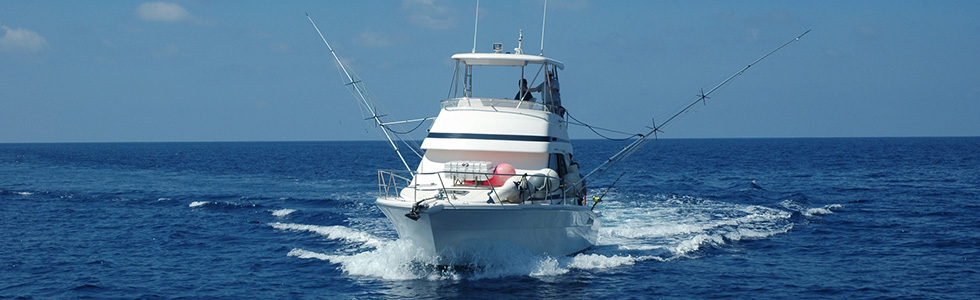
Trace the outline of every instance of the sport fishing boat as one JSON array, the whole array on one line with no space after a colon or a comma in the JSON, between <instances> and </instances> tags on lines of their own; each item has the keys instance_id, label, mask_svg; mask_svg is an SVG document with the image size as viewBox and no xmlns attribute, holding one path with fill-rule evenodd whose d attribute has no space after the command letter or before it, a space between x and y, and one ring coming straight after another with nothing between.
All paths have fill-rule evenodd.
<instances>
[{"instance_id":1,"label":"sport fishing boat","mask_svg":"<svg viewBox=\"0 0 980 300\"><path fill-rule=\"evenodd\" d=\"M600 222L594 209L603 196L592 196L592 206L587 205L585 179L600 176L647 143L664 127L755 64L806 34L809 30L758 59L707 91L702 90L696 99L664 122L656 123L644 134L634 134L634 141L586 174L580 173L568 134L568 115L561 103L558 74L565 67L562 62L545 56L541 55L524 54L522 48L523 33L513 53L504 52L502 44L494 43L491 52L477 54L475 36L473 52L452 55L455 67L448 99L441 101L441 109L436 117L392 122L381 120L388 115L377 110L383 106L369 98L359 79L348 70L310 17L311 22L346 77L346 84L395 150L406 169L401 171L383 170L378 171L378 195L376 204L393 224L399 236L410 240L441 265L463 263L474 254L503 249L523 249L533 254L559 256L581 252L596 244ZM396 124L434 120L416 154L421 162L412 169L391 136L406 133L392 128ZM517 93L512 99L498 88L518 82ZM413 139L398 139L407 145ZM483 79L474 74L491 74ZM475 95L474 90L491 92ZM502 69L497 71L485 71L481 69ZM528 89L528 76L533 87ZM618 182L618 177L605 192ZM576 121L578 125L592 126Z\"/></svg>"},{"instance_id":2,"label":"sport fishing boat","mask_svg":"<svg viewBox=\"0 0 980 300\"><path fill-rule=\"evenodd\" d=\"M421 145L425 152L416 170L408 174L391 171L379 171L379 194L377 205L392 222L399 236L410 239L428 253L442 258L462 255L473 251L472 247L487 247L491 245L520 246L535 254L557 256L574 254L596 244L599 222L596 215L584 202L585 185L575 161L558 89L557 74L564 66L561 62L544 56L522 54L519 47L515 53L501 53L498 43L494 53L462 53L451 56L457 62L453 85L454 97L442 101L440 111ZM535 69L540 80L541 99L530 99L526 94L536 89L518 90L517 100L499 97L479 97L473 95L473 73L474 68L511 68L507 78L489 82L521 82L526 68Z\"/></svg>"},{"instance_id":3,"label":"sport fishing boat","mask_svg":"<svg viewBox=\"0 0 980 300\"><path fill-rule=\"evenodd\" d=\"M442 265L451 265L481 250L508 249L523 249L533 254L560 256L581 252L597 243L599 219L585 200L585 181L573 157L573 148L568 135L565 109L561 104L558 73L565 66L560 61L540 55L525 55L521 48L523 32L513 53L503 52L503 45L495 42L490 53L477 53L475 44L472 52L451 55L456 64L448 99L441 101L441 109L436 117L386 123L377 109L380 105L368 98L360 80L348 70L310 17L312 23L346 77L348 87L379 127L406 167L404 171L382 170L378 171L379 193L376 204L393 224L399 236L410 240ZM401 133L389 127L406 122L422 122L434 119L419 149L424 152L417 167L412 170L391 136ZM486 86L507 86L519 82L513 99L501 94L476 96L473 91ZM476 68L502 68L497 77L480 78L474 83ZM534 88L528 88L526 75L533 75L530 81Z\"/></svg>"}]
</instances>

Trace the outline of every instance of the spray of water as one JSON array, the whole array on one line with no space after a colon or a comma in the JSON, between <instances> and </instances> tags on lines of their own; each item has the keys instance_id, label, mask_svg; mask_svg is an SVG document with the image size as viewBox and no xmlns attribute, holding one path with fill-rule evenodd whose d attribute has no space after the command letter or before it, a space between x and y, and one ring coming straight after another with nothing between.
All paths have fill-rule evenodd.
<instances>
[{"instance_id":1,"label":"spray of water","mask_svg":"<svg viewBox=\"0 0 980 300\"><path fill-rule=\"evenodd\" d=\"M747 239L760 239L787 232L795 226L792 218L795 213L810 218L831 213L841 205L810 208L788 201L781 202L781 208L729 203L687 196L661 195L621 198L641 198L633 201L617 201L620 195L609 194L601 213L603 227L600 232L599 244L583 253L565 257L554 257L537 255L518 247L490 244L476 245L465 253L451 254L454 268L437 267L435 258L427 256L409 240L384 238L370 234L371 228L354 228L346 226L324 226L284 223L272 223L268 225L278 230L311 232L325 239L327 243L337 243L340 250L321 252L296 248L287 255L302 259L314 259L337 265L345 274L391 280L447 280L493 278L512 276L558 276L574 270L597 270L623 267L646 261L661 261L698 258L705 249L723 248L728 244ZM376 224L368 221L357 224Z\"/></svg>"}]
</instances>

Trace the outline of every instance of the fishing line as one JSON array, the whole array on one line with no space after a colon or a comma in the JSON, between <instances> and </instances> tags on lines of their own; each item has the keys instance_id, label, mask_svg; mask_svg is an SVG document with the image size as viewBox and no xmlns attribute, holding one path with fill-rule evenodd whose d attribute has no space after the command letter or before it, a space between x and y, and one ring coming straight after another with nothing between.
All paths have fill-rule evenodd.
<instances>
[{"instance_id":1,"label":"fishing line","mask_svg":"<svg viewBox=\"0 0 980 300\"><path fill-rule=\"evenodd\" d=\"M608 140L615 141L624 141L639 135L641 134L636 134L620 131L609 129L597 127L588 124L579 120L573 116L566 109L566 115L573 120L578 123L569 123L575 125L584 126L590 129L594 133L599 136ZM611 138L599 133L596 129L617 133L631 135L624 138Z\"/></svg>"},{"instance_id":2,"label":"fishing line","mask_svg":"<svg viewBox=\"0 0 980 300\"><path fill-rule=\"evenodd\" d=\"M793 39L785 43L773 50L767 53L733 74L706 92L700 88L697 98L665 121L658 124L654 121L650 131L645 134L636 134L639 138L622 149L586 175L582 177L581 182L597 173L596 177L600 177L619 163L636 152L639 149L651 141L649 138L653 136L656 140L658 132L662 132L662 128L686 113L692 110L693 107L700 102L706 105L706 100L711 97L707 97L734 79L742 74L751 67L766 58L785 47L791 43L797 41L812 30L807 30ZM592 129L592 127L583 123L586 126ZM625 172L619 176L621 178ZM575 120L581 123L581 121Z\"/></svg>"},{"instance_id":3,"label":"fishing line","mask_svg":"<svg viewBox=\"0 0 980 300\"><path fill-rule=\"evenodd\" d=\"M418 129L424 123L422 122L418 122L418 125L417 125L413 128L411 130L405 131L397 131L393 129L389 128L389 130L397 134L401 134L406 135L411 133ZM387 126L389 125L384 125Z\"/></svg>"},{"instance_id":4,"label":"fishing line","mask_svg":"<svg viewBox=\"0 0 980 300\"><path fill-rule=\"evenodd\" d=\"M752 62L717 85L705 93L702 89L697 99L659 125L655 125L652 132L660 131L659 129L668 124L679 116L690 110L693 106L699 102L705 103L709 95L735 78L741 75L748 69L757 63L783 48L793 42L796 41L812 30L808 30L803 33L766 54Z\"/></svg>"},{"instance_id":5,"label":"fishing line","mask_svg":"<svg viewBox=\"0 0 980 300\"><path fill-rule=\"evenodd\" d=\"M597 204L601 202L601 200L615 185L626 173L626 171L623 171L619 177L610 184L602 194L597 196L593 196L593 202L594 202L591 208L593 211Z\"/></svg>"}]
</instances>

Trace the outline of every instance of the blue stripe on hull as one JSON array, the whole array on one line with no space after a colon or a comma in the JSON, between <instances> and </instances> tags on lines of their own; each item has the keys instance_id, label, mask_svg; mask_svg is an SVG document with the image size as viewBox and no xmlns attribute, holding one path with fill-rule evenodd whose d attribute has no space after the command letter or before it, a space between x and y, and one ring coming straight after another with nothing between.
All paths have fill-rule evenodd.
<instances>
[{"instance_id":1,"label":"blue stripe on hull","mask_svg":"<svg viewBox=\"0 0 980 300\"><path fill-rule=\"evenodd\" d=\"M464 139L496 140L517 141L544 142L558 141L567 142L567 140L561 139L555 137L541 136L517 135L491 134L452 133L430 132L426 138L441 138Z\"/></svg>"}]
</instances>

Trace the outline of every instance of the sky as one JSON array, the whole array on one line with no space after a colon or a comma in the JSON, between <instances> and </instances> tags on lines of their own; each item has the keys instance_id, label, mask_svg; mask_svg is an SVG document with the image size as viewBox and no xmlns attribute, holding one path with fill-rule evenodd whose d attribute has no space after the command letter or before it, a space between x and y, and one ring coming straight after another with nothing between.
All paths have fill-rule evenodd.
<instances>
[{"instance_id":1,"label":"sky","mask_svg":"<svg viewBox=\"0 0 980 300\"><path fill-rule=\"evenodd\" d=\"M290 141L373 140L382 138L347 90L332 58L305 15L309 12L331 45L396 120L435 116L448 93L453 72L452 54L472 51L476 1L407 0L403 1L0 1L0 143L49 142ZM663 130L662 138L690 138L980 136L980 1L632 1L552 0L548 2L543 54L566 64L561 79L563 104L574 117L591 125L628 132L646 132L654 120L664 120L710 88L763 55L810 29L809 34L755 65ZM476 51L489 53L492 43L501 42L507 50L517 47L518 32L523 31L525 53L540 53L543 0L495 1L481 1ZM584 127L571 127L572 139L598 138ZM507 77L501 96L509 99L516 90L515 80Z\"/></svg>"}]
</instances>

